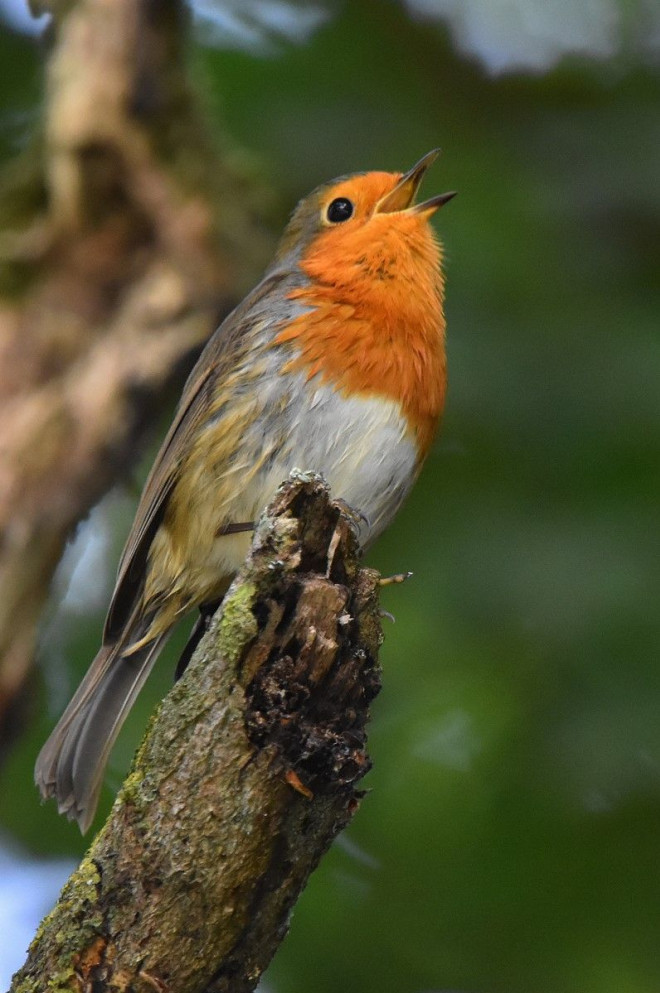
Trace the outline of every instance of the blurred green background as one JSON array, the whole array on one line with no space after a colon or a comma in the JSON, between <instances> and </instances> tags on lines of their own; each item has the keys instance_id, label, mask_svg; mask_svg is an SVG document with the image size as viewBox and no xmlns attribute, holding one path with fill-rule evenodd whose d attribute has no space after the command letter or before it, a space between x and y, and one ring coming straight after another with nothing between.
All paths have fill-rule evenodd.
<instances>
[{"instance_id":1,"label":"blurred green background","mask_svg":"<svg viewBox=\"0 0 660 993\"><path fill-rule=\"evenodd\" d=\"M264 981L268 990L361 993L657 993L660 988L660 533L657 510L660 472L660 15L652 4L535 0L408 3L362 0L329 6L316 23L308 4L279 13L264 34L258 4L241 40L227 46L231 18L218 25L221 3L197 4L205 19L191 43L191 65L210 110L240 144L272 195L273 229L279 231L295 201L322 180L358 169L405 169L434 145L444 150L425 185L427 195L454 188L460 194L436 219L446 251L450 386L444 427L413 497L368 560L385 572L413 569L414 580L384 593L384 606L397 616L383 647L384 688L372 711L370 792L349 831L326 856L295 911L291 931ZM40 709L0 777L0 828L4 841L33 856L78 856L85 847L76 829L39 804L31 779L34 756L96 649L116 561L132 517L135 493L114 493L90 519L67 558L45 628ZM5 29L0 40L1 155L7 160L24 143L40 106L40 44ZM171 666L162 661L113 756L105 799L107 810L152 705L170 686Z\"/></svg>"}]
</instances>

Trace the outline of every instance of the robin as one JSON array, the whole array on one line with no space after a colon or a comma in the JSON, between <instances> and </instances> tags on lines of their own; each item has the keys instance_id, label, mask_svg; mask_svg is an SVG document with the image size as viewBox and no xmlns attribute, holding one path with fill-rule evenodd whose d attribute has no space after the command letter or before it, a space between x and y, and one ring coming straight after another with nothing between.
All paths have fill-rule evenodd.
<instances>
[{"instance_id":1,"label":"robin","mask_svg":"<svg viewBox=\"0 0 660 993\"><path fill-rule=\"evenodd\" d=\"M337 497L365 518L362 545L369 545L389 524L409 492L427 454L443 408L446 384L444 294L440 247L428 221L455 193L447 193L414 203L422 178L439 153L434 149L405 174L367 171L324 184L299 203L281 240L274 261L259 284L213 334L188 379L173 421L147 480L119 566L117 580L105 624L102 647L36 761L35 780L44 798L55 797L60 810L86 831L93 819L108 755L127 714L175 623L191 610L220 600L246 555L254 522L293 467L321 472Z\"/></svg>"}]
</instances>

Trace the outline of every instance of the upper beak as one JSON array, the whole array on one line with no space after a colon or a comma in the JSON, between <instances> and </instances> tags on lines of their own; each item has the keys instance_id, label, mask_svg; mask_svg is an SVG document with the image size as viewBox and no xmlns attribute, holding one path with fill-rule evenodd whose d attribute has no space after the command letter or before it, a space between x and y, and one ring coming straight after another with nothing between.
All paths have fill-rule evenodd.
<instances>
[{"instance_id":1,"label":"upper beak","mask_svg":"<svg viewBox=\"0 0 660 993\"><path fill-rule=\"evenodd\" d=\"M456 195L456 191L440 194L420 204L414 204L414 198L426 172L440 154L440 149L434 149L428 153L401 178L395 187L376 204L375 212L388 213L407 211L417 214L432 214Z\"/></svg>"}]
</instances>

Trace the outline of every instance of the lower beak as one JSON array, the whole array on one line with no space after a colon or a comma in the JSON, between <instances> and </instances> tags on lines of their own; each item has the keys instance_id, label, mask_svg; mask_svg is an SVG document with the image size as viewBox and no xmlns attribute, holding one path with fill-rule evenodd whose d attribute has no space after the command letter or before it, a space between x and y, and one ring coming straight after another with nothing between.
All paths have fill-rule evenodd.
<instances>
[{"instance_id":1,"label":"lower beak","mask_svg":"<svg viewBox=\"0 0 660 993\"><path fill-rule=\"evenodd\" d=\"M414 204L415 195L427 170L435 161L440 153L440 149L434 149L428 153L401 178L395 187L376 204L375 211L381 213L391 213L405 211L410 213L431 215L456 195L455 191L437 195L420 204Z\"/></svg>"}]
</instances>

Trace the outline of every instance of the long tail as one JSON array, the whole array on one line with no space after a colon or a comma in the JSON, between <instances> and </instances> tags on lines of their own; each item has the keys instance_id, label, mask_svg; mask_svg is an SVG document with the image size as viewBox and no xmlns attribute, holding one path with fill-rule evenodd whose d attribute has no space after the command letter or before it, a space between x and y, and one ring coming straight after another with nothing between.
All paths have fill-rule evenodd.
<instances>
[{"instance_id":1,"label":"long tail","mask_svg":"<svg viewBox=\"0 0 660 993\"><path fill-rule=\"evenodd\" d=\"M40 752L35 767L35 781L44 799L52 797L57 800L59 812L78 822L82 833L87 832L95 813L106 764L113 744L136 697L150 672L167 635L163 634L129 655L123 654L138 642L141 632L129 626L115 645L102 647L61 718Z\"/></svg>"}]
</instances>

